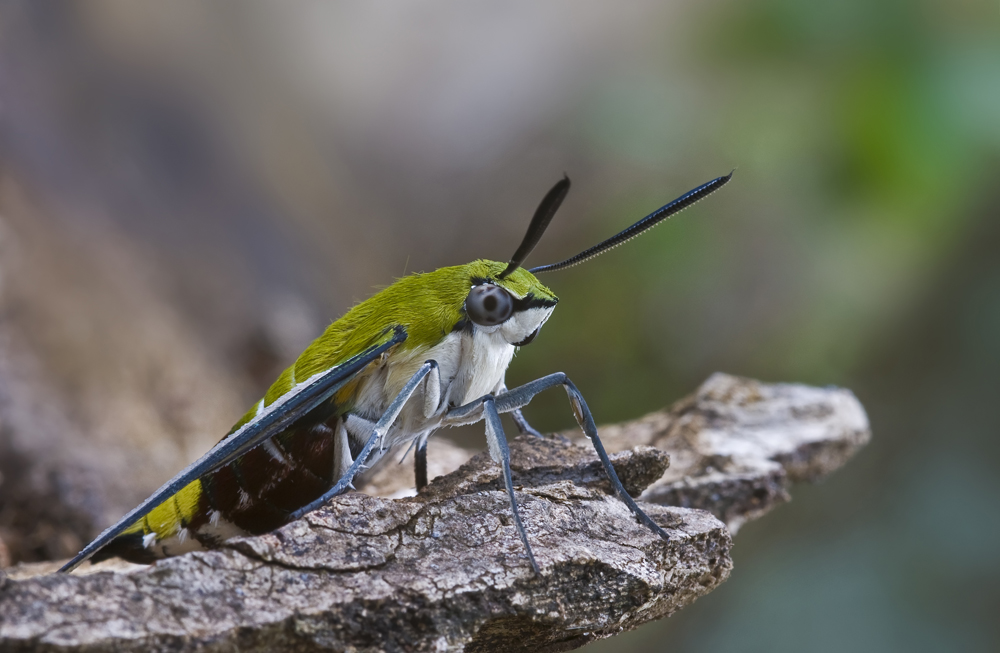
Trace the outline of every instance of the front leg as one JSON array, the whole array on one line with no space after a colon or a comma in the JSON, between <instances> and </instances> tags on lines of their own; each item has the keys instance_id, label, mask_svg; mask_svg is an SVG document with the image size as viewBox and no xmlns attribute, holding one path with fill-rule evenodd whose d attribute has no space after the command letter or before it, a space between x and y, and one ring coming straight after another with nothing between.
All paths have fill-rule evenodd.
<instances>
[{"instance_id":1,"label":"front leg","mask_svg":"<svg viewBox=\"0 0 1000 653\"><path fill-rule=\"evenodd\" d=\"M593 445L615 492L637 518L642 523L665 540L669 540L669 535L647 515L639 507L623 486L610 460L598 435L597 429L591 413L580 392L564 373L555 373L525 384L496 397L494 401L496 411L501 413L514 411L526 405L539 393L550 388L561 386L565 389L571 404L576 421ZM484 408L485 397L450 410L448 415L457 418L472 414Z\"/></svg>"},{"instance_id":2,"label":"front leg","mask_svg":"<svg viewBox=\"0 0 1000 653\"><path fill-rule=\"evenodd\" d=\"M544 439L545 435L533 427L531 425L524 416L520 408L517 408L509 412L518 429L519 433L532 435ZM507 387L501 383L496 392L496 396L501 396L508 392Z\"/></svg>"},{"instance_id":3,"label":"front leg","mask_svg":"<svg viewBox=\"0 0 1000 653\"><path fill-rule=\"evenodd\" d=\"M488 395L482 398L488 446L491 456L495 462L499 462L502 467L505 487L509 497L517 531L524 546L531 565L536 574L540 574L539 568L533 555L520 515L513 487L510 465L510 453L493 395Z\"/></svg>"}]
</instances>

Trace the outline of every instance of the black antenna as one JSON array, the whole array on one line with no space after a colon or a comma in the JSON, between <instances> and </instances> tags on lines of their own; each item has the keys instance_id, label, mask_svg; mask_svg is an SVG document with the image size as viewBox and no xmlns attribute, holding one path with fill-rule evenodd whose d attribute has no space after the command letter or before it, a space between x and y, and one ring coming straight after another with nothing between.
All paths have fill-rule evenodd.
<instances>
[{"instance_id":1,"label":"black antenna","mask_svg":"<svg viewBox=\"0 0 1000 653\"><path fill-rule=\"evenodd\" d=\"M556 183L547 193L536 210L523 240L510 260L508 266L498 275L498 279L503 279L519 267L538 243L556 212L568 193L571 183L568 177L564 175L563 179Z\"/></svg>"},{"instance_id":2,"label":"black antenna","mask_svg":"<svg viewBox=\"0 0 1000 653\"><path fill-rule=\"evenodd\" d=\"M723 186L731 179L733 171L729 175L717 178L690 191L669 203L612 237L570 258L560 262L536 267L529 270L533 274L564 269L577 265L593 258L630 240L650 229L662 221L703 199Z\"/></svg>"}]
</instances>

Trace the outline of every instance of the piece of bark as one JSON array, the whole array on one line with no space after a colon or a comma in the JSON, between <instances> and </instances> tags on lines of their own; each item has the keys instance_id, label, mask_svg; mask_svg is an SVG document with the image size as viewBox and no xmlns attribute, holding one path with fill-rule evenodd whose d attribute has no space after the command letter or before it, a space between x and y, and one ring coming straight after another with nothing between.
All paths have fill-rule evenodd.
<instances>
[{"instance_id":1,"label":"piece of bark","mask_svg":"<svg viewBox=\"0 0 1000 653\"><path fill-rule=\"evenodd\" d=\"M643 503L644 509L672 535L664 542L640 525L611 491L592 450L557 435L542 440L522 436L511 443L512 466L523 516L542 575L534 576L513 525L497 466L482 452L447 476L437 478L420 496L396 500L351 493L269 535L232 541L221 550L172 558L149 567L103 563L94 567L120 570L78 575L29 576L16 567L0 588L0 647L4 650L323 650L566 650L670 614L724 582L732 567L729 530L707 511ZM843 462L869 438L865 414L849 391L769 384L717 374L672 409L627 424L603 427L610 449L635 448L611 455L628 491L662 501L668 497L715 511L733 523L758 516L785 498L790 480L815 480ZM667 455L647 442L671 448L674 464L667 469ZM381 491L397 492L383 479ZM757 487L774 485L763 497Z\"/></svg>"},{"instance_id":2,"label":"piece of bark","mask_svg":"<svg viewBox=\"0 0 1000 653\"><path fill-rule=\"evenodd\" d=\"M420 496L396 500L351 493L269 535L231 541L224 549L166 560L150 567L102 563L85 575L37 575L18 567L0 585L0 649L7 650L341 650L566 650L670 614L725 581L731 569L729 530L707 511L642 503L645 510L672 535L664 542L640 525L611 491L592 450L558 435L541 440L525 436L511 442L512 464L523 516L542 575L533 575L513 525L497 466L482 452L450 474L436 479ZM843 462L870 437L862 408L848 391L768 384L717 374L672 409L627 424L603 427L610 449L634 448L611 455L628 491L662 501L668 497L717 512L732 523L756 517L786 498L790 480L814 480ZM667 469L667 455L647 442L672 448L673 465ZM382 492L394 491L383 479Z\"/></svg>"},{"instance_id":3,"label":"piece of bark","mask_svg":"<svg viewBox=\"0 0 1000 653\"><path fill-rule=\"evenodd\" d=\"M566 650L667 615L714 588L729 575L731 539L725 526L705 511L646 505L650 515L672 535L668 543L637 522L621 501L614 497L592 451L566 442L522 437L511 443L519 501L541 574L534 575L514 528L499 469L482 453L453 473L438 479L421 496L394 500L355 494L337 497L330 505L265 536L232 540L224 549L178 557L127 573L40 576L20 582L9 578L0 590L0 647L4 650L184 650L193 648L255 650ZM668 458L663 452L647 447L614 455L615 464L634 492L663 474Z\"/></svg>"},{"instance_id":4,"label":"piece of bark","mask_svg":"<svg viewBox=\"0 0 1000 653\"><path fill-rule=\"evenodd\" d=\"M611 451L644 444L670 452L672 463L661 479L651 484L640 498L648 502L705 509L726 523L734 534L744 522L757 518L791 498L788 491L793 482L817 481L843 464L869 441L871 435L866 413L851 391L834 387L820 388L796 384L770 384L719 373L712 375L696 392L675 404L670 410L657 412L631 422L605 427L601 432Z\"/></svg>"}]
</instances>

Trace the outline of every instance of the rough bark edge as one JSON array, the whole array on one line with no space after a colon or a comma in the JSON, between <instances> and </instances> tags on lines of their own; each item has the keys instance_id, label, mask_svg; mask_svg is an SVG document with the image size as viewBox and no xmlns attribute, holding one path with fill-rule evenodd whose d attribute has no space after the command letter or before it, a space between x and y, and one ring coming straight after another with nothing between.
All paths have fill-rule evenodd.
<instances>
[{"instance_id":1,"label":"rough bark edge","mask_svg":"<svg viewBox=\"0 0 1000 653\"><path fill-rule=\"evenodd\" d=\"M234 541L220 551L190 554L149 567L79 576L45 576L0 582L0 647L4 650L185 650L189 649L292 650L567 650L673 613L726 580L731 569L729 530L707 511L643 503L644 507L672 536L666 543L639 525L609 491L592 451L557 436L543 440L519 437L511 446L522 511L543 574L533 575L513 527L496 468L483 453L433 484L419 497L391 499L352 494L271 534ZM767 384L715 374L693 395L667 411L603 430L612 448L642 445L616 454L614 463L631 491L661 502L669 498L715 512L733 526L760 515L785 499L791 479L817 479L842 463L870 437L862 408L848 391ZM670 448L674 464L667 470L667 455L647 444Z\"/></svg>"}]
</instances>

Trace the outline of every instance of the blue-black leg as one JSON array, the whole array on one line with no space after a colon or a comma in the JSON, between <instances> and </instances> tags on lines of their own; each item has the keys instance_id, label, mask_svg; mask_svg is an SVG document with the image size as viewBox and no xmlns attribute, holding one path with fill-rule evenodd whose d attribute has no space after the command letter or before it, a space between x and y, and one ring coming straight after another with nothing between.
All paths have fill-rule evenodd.
<instances>
[{"instance_id":1,"label":"blue-black leg","mask_svg":"<svg viewBox=\"0 0 1000 653\"><path fill-rule=\"evenodd\" d=\"M346 472L333 486L317 499L292 513L291 519L296 519L321 506L331 498L353 488L352 483L354 477L361 469L371 454L376 444L380 444L406 403L413 394L424 377L437 367L437 363L432 360L424 363L405 385L386 410L378 421L362 449Z\"/></svg>"},{"instance_id":2,"label":"blue-black leg","mask_svg":"<svg viewBox=\"0 0 1000 653\"><path fill-rule=\"evenodd\" d=\"M427 459L427 438L420 438L416 444L414 459L414 465L416 490L419 494L428 484Z\"/></svg>"},{"instance_id":3,"label":"blue-black leg","mask_svg":"<svg viewBox=\"0 0 1000 653\"><path fill-rule=\"evenodd\" d=\"M553 387L562 386L568 395L576 420L593 445L616 493L638 519L655 533L664 539L669 541L669 535L647 515L641 509L627 492L619 479L598 435L596 425L584 399L576 387L564 373L555 373L528 383L495 397L495 409L499 412L511 412L528 404L538 393ZM458 416L467 414L477 409L484 400L478 400L454 409L448 413Z\"/></svg>"},{"instance_id":4,"label":"blue-black leg","mask_svg":"<svg viewBox=\"0 0 1000 653\"><path fill-rule=\"evenodd\" d=\"M532 427L523 414L520 408L509 411L520 434L526 434L541 438L545 437L543 433ZM497 396L507 393L508 389L505 385L501 384L495 394Z\"/></svg>"},{"instance_id":5,"label":"blue-black leg","mask_svg":"<svg viewBox=\"0 0 1000 653\"><path fill-rule=\"evenodd\" d=\"M486 429L487 440L492 458L502 466L504 482L510 501L516 528L524 546L531 565L536 574L540 574L539 568L534 558L520 515L513 487L510 465L510 454L501 422L492 395L488 395L482 399Z\"/></svg>"},{"instance_id":6,"label":"blue-black leg","mask_svg":"<svg viewBox=\"0 0 1000 653\"><path fill-rule=\"evenodd\" d=\"M539 431L530 425L519 408L509 411L518 429L521 434L526 434L541 438L545 436Z\"/></svg>"}]
</instances>

